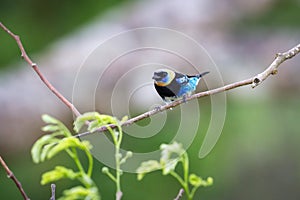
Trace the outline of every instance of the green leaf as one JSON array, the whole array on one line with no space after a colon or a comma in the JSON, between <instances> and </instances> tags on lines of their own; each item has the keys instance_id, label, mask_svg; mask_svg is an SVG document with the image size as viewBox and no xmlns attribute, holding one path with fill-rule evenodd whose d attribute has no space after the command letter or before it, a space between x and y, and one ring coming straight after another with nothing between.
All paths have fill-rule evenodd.
<instances>
[{"instance_id":1,"label":"green leaf","mask_svg":"<svg viewBox=\"0 0 300 200\"><path fill-rule=\"evenodd\" d=\"M56 154L60 152L68 149L73 147L75 148L79 148L85 151L91 148L90 142L86 141L81 142L78 138L73 137L69 137L67 138L63 138L63 139L59 141L57 145L50 149L47 155L48 160L49 159L56 155Z\"/></svg>"},{"instance_id":2,"label":"green leaf","mask_svg":"<svg viewBox=\"0 0 300 200\"><path fill-rule=\"evenodd\" d=\"M79 132L85 123L86 121L81 120L80 116L78 117L77 118L74 122L73 124L74 126L74 130L76 133L80 133Z\"/></svg>"},{"instance_id":3,"label":"green leaf","mask_svg":"<svg viewBox=\"0 0 300 200\"><path fill-rule=\"evenodd\" d=\"M43 136L35 142L31 150L31 152L32 158L34 163L37 163L42 162L41 156L43 149L44 145L55 142L58 140L51 135L45 135Z\"/></svg>"},{"instance_id":4,"label":"green leaf","mask_svg":"<svg viewBox=\"0 0 300 200\"><path fill-rule=\"evenodd\" d=\"M74 130L77 132L81 131L80 130L87 121L89 122L88 125L88 131L92 132L101 127L105 125L113 124L116 125L119 123L117 119L111 116L107 115L100 114L96 112L87 112L77 118L74 123Z\"/></svg>"},{"instance_id":5,"label":"green leaf","mask_svg":"<svg viewBox=\"0 0 300 200\"><path fill-rule=\"evenodd\" d=\"M145 175L145 174L161 169L162 167L158 161L154 160L148 160L150 161L146 161L141 163L140 167L138 167L137 171L136 171L138 175L137 178L138 180L142 180L142 179Z\"/></svg>"},{"instance_id":6,"label":"green leaf","mask_svg":"<svg viewBox=\"0 0 300 200\"><path fill-rule=\"evenodd\" d=\"M79 178L82 183L84 183L85 186L88 187L86 186L90 186L94 185L94 183L90 176L86 175L88 174L82 174L84 175Z\"/></svg>"},{"instance_id":7,"label":"green leaf","mask_svg":"<svg viewBox=\"0 0 300 200\"><path fill-rule=\"evenodd\" d=\"M205 187L213 185L213 178L212 177L208 177L207 179L203 181L202 185Z\"/></svg>"},{"instance_id":8,"label":"green leaf","mask_svg":"<svg viewBox=\"0 0 300 200\"><path fill-rule=\"evenodd\" d=\"M66 168L62 166L56 166L55 169L44 173L42 176L41 184L43 185L57 181L61 179L66 178L73 180L79 176L79 173L76 173L71 169Z\"/></svg>"},{"instance_id":9,"label":"green leaf","mask_svg":"<svg viewBox=\"0 0 300 200\"><path fill-rule=\"evenodd\" d=\"M88 126L88 130L91 132L94 132L101 127L103 126L99 123L99 122L95 120L95 121L90 122Z\"/></svg>"},{"instance_id":10,"label":"green leaf","mask_svg":"<svg viewBox=\"0 0 300 200\"><path fill-rule=\"evenodd\" d=\"M95 187L89 188L85 188L81 186L77 186L70 189L66 190L62 193L65 195L57 200L100 200L100 195L99 197L98 189Z\"/></svg>"},{"instance_id":11,"label":"green leaf","mask_svg":"<svg viewBox=\"0 0 300 200\"><path fill-rule=\"evenodd\" d=\"M87 121L91 121L95 120L99 118L100 114L96 112L88 112L83 114L79 116L78 116L74 122L74 130L77 132L81 131L80 130Z\"/></svg>"},{"instance_id":12,"label":"green leaf","mask_svg":"<svg viewBox=\"0 0 300 200\"><path fill-rule=\"evenodd\" d=\"M118 125L119 122L118 121L116 118L109 115L100 115L99 122L100 120L101 125L107 125L111 124Z\"/></svg>"},{"instance_id":13,"label":"green leaf","mask_svg":"<svg viewBox=\"0 0 300 200\"><path fill-rule=\"evenodd\" d=\"M42 119L45 123L50 124L58 124L59 122L60 121L46 114L44 114L43 116L42 114Z\"/></svg>"},{"instance_id":14,"label":"green leaf","mask_svg":"<svg viewBox=\"0 0 300 200\"><path fill-rule=\"evenodd\" d=\"M40 154L40 161L43 162L45 161L50 150L52 148L58 143L56 142L52 142L54 143L51 143L44 145Z\"/></svg>"},{"instance_id":15,"label":"green leaf","mask_svg":"<svg viewBox=\"0 0 300 200\"><path fill-rule=\"evenodd\" d=\"M168 174L172 171L174 171L177 165L180 160L178 159L170 159L172 160L167 160L167 162L163 161L161 161L162 171L163 175L167 175Z\"/></svg>"},{"instance_id":16,"label":"green leaf","mask_svg":"<svg viewBox=\"0 0 300 200\"><path fill-rule=\"evenodd\" d=\"M63 123L56 119L48 115L42 115L42 118L44 122L48 124L42 128L43 131L48 132L54 132L52 133L56 136L66 136L64 137L72 136L71 132L66 127Z\"/></svg>"},{"instance_id":17,"label":"green leaf","mask_svg":"<svg viewBox=\"0 0 300 200\"><path fill-rule=\"evenodd\" d=\"M190 174L189 179L189 183L194 186L199 187L203 182L202 178L194 174Z\"/></svg>"},{"instance_id":18,"label":"green leaf","mask_svg":"<svg viewBox=\"0 0 300 200\"><path fill-rule=\"evenodd\" d=\"M42 128L42 130L47 132L51 132L53 133L43 136L35 142L31 150L31 152L32 158L34 163L39 163L44 161L48 158L52 157L60 151L64 149L65 149L63 145L68 146L63 143L67 141L62 140L62 137L70 137L72 136L71 132L67 129L65 125L58 120L48 115L42 115L42 118L44 122L48 123L47 125ZM79 144L78 147L85 148L81 145L85 143ZM87 145L88 148L90 148L90 145ZM62 143L61 145L61 141L63 141Z\"/></svg>"},{"instance_id":19,"label":"green leaf","mask_svg":"<svg viewBox=\"0 0 300 200\"><path fill-rule=\"evenodd\" d=\"M182 155L185 151L182 146L182 144L175 142L171 143L173 144L163 144L160 146L161 152L161 160L166 161L176 158L178 158L182 156ZM174 156L176 157L171 157Z\"/></svg>"},{"instance_id":20,"label":"green leaf","mask_svg":"<svg viewBox=\"0 0 300 200\"><path fill-rule=\"evenodd\" d=\"M47 132L53 132L61 130L60 129L60 127L56 125L50 124L45 126L42 128L42 131Z\"/></svg>"},{"instance_id":21,"label":"green leaf","mask_svg":"<svg viewBox=\"0 0 300 200\"><path fill-rule=\"evenodd\" d=\"M189 179L189 183L194 186L196 187L203 186L205 187L213 185L213 178L211 177L209 177L205 180L198 176L194 174L190 174Z\"/></svg>"},{"instance_id":22,"label":"green leaf","mask_svg":"<svg viewBox=\"0 0 300 200\"><path fill-rule=\"evenodd\" d=\"M121 119L121 123L123 123L127 121L128 120L128 116L127 115L125 116Z\"/></svg>"},{"instance_id":23,"label":"green leaf","mask_svg":"<svg viewBox=\"0 0 300 200\"><path fill-rule=\"evenodd\" d=\"M160 164L161 164L163 172L163 175L167 175L168 174L172 171L174 171L179 161L180 162L182 159L183 155L185 151L180 143L174 142L171 144L163 144L160 146L161 152Z\"/></svg>"}]
</instances>

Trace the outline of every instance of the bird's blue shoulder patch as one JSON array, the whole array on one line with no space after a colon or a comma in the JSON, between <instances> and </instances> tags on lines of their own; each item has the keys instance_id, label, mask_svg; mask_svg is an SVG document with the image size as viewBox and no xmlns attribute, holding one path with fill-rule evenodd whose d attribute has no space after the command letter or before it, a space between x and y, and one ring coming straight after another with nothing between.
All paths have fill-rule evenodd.
<instances>
[{"instance_id":1,"label":"bird's blue shoulder patch","mask_svg":"<svg viewBox=\"0 0 300 200\"><path fill-rule=\"evenodd\" d=\"M181 85L179 93L176 95L179 97L186 95L190 95L193 91L195 91L197 86L200 79L199 77L191 77L187 79L187 82L185 82L182 84Z\"/></svg>"}]
</instances>

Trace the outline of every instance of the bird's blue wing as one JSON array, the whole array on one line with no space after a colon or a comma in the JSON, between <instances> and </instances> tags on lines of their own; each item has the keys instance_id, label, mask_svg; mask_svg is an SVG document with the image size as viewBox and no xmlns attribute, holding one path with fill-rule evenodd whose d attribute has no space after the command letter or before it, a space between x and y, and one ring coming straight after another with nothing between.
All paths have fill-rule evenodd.
<instances>
[{"instance_id":1,"label":"bird's blue wing","mask_svg":"<svg viewBox=\"0 0 300 200\"><path fill-rule=\"evenodd\" d=\"M183 85L187 84L189 82L189 78L186 76L182 76L180 77L179 77L175 79L178 84Z\"/></svg>"}]
</instances>

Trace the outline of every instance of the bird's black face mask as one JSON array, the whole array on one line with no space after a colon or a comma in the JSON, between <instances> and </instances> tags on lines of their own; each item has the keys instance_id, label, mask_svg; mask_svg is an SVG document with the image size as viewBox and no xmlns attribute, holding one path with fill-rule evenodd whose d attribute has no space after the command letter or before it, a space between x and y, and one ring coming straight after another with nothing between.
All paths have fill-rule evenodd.
<instances>
[{"instance_id":1,"label":"bird's black face mask","mask_svg":"<svg viewBox=\"0 0 300 200\"><path fill-rule=\"evenodd\" d=\"M154 74L152 78L153 79L156 81L160 81L168 75L167 72L154 72Z\"/></svg>"}]
</instances>

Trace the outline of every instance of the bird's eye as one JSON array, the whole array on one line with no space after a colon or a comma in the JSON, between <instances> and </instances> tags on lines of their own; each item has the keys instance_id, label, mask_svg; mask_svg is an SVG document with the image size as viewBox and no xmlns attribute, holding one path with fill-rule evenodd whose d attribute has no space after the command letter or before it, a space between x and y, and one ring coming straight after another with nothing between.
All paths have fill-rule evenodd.
<instances>
[{"instance_id":1,"label":"bird's eye","mask_svg":"<svg viewBox=\"0 0 300 200\"><path fill-rule=\"evenodd\" d=\"M155 75L160 77L164 77L168 74L165 72L155 72Z\"/></svg>"},{"instance_id":2,"label":"bird's eye","mask_svg":"<svg viewBox=\"0 0 300 200\"><path fill-rule=\"evenodd\" d=\"M161 77L165 77L169 74L167 72L161 72Z\"/></svg>"}]
</instances>

